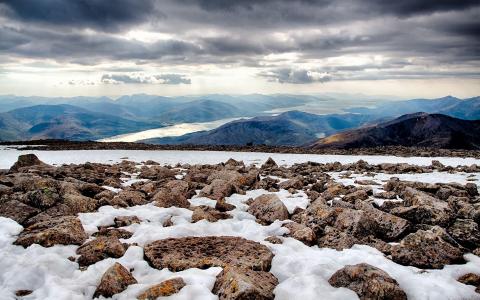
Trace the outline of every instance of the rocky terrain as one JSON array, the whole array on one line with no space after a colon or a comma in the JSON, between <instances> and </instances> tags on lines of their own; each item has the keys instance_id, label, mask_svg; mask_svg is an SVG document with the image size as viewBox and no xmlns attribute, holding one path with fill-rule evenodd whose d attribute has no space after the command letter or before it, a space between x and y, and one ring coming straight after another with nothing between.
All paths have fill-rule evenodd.
<instances>
[{"instance_id":1,"label":"rocky terrain","mask_svg":"<svg viewBox=\"0 0 480 300\"><path fill-rule=\"evenodd\" d=\"M115 164L94 163L54 165L45 164L32 154L21 155L11 169L0 172L0 285L0 294L6 299L90 299L94 298L147 299L169 296L175 299L480 299L480 199L478 186L480 166L474 164L453 166L434 160L427 166L403 163L370 164L362 160L355 163L302 163L282 165L270 159L259 164L246 165L233 159L214 165L166 165L151 160L140 163L126 160Z\"/></svg>"},{"instance_id":2,"label":"rocky terrain","mask_svg":"<svg viewBox=\"0 0 480 300\"><path fill-rule=\"evenodd\" d=\"M256 145L246 145L242 146L234 145L157 145L140 143L118 142L73 141L48 139L46 140L20 141L12 142L0 142L0 145L13 147L22 150L50 150L54 151L73 150L146 150L213 151L257 152L272 153L313 154L354 155L389 155L409 157L411 156L432 157L469 157L480 158L480 150L448 149L412 146L411 147L399 146L382 146L363 148L340 149L332 148L316 148Z\"/></svg>"}]
</instances>

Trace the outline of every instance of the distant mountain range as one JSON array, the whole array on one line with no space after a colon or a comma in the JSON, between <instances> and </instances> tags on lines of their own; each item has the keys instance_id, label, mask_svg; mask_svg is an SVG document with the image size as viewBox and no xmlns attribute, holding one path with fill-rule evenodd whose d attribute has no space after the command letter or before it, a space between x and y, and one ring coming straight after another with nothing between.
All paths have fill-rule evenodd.
<instances>
[{"instance_id":1,"label":"distant mountain range","mask_svg":"<svg viewBox=\"0 0 480 300\"><path fill-rule=\"evenodd\" d=\"M144 140L143 142L155 144L185 144L208 145L239 145L252 144L281 145L296 146L305 144L339 131L356 127L371 121L372 117L367 115L351 114L316 115L298 111L291 111L275 116L267 116L257 117L250 119L243 119L231 122L212 130L192 133L177 137L169 137Z\"/></svg>"},{"instance_id":2,"label":"distant mountain range","mask_svg":"<svg viewBox=\"0 0 480 300\"><path fill-rule=\"evenodd\" d=\"M85 109L70 105L39 105L16 109L5 113L0 113L0 140L10 140L33 139L49 138L75 140L91 140L129 132L133 132L161 126L159 123L148 123L130 120L112 115L101 113L92 112Z\"/></svg>"},{"instance_id":3,"label":"distant mountain range","mask_svg":"<svg viewBox=\"0 0 480 300\"><path fill-rule=\"evenodd\" d=\"M316 149L329 148L349 149L352 148L366 148L380 146L410 146L452 149L480 149L480 120L464 120L444 115L438 114L417 113L405 115L391 121L358 129L350 130L329 136L321 139L309 146Z\"/></svg>"},{"instance_id":4,"label":"distant mountain range","mask_svg":"<svg viewBox=\"0 0 480 300\"><path fill-rule=\"evenodd\" d=\"M218 95L167 97L139 94L128 96L123 96L114 100L107 97L88 97L56 98L0 96L0 140L23 140L43 138L57 138L73 140L96 140L181 123L207 122L231 118L244 118L223 125L212 130L192 133L176 137L155 138L142 141L147 143L164 144L238 145L253 144L300 146L313 144L319 139L349 130L369 128L373 125L392 120L402 115L423 112L431 114L441 114L467 120L480 120L480 96L463 100L451 96L435 99L419 99L396 101L379 100L375 107L348 107L341 113L319 115L306 112L306 110L321 111L330 105L329 111L333 111L342 98L298 95L265 95L255 94L238 96ZM277 111L287 111L281 114L273 115ZM371 142L377 141L377 136Z\"/></svg>"}]
</instances>

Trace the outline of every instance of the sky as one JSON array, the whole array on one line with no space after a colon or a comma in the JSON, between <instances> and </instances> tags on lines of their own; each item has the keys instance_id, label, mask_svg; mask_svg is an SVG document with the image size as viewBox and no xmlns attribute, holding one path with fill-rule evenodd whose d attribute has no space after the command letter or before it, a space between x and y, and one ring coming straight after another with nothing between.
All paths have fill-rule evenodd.
<instances>
[{"instance_id":1,"label":"sky","mask_svg":"<svg viewBox=\"0 0 480 300\"><path fill-rule=\"evenodd\" d=\"M0 94L52 96L114 96L139 93L170 95L281 93L311 94L328 92L359 93L371 95L394 95L398 97L436 97L451 95L465 98L480 95L480 1L448 0L404 0L394 1L372 0L171 0L76 0L0 0Z\"/></svg>"}]
</instances>

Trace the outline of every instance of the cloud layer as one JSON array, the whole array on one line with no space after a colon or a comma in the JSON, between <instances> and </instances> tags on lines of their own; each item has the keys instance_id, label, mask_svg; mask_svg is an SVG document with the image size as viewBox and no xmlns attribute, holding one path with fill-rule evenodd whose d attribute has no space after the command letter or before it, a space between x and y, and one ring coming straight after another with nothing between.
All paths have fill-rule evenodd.
<instances>
[{"instance_id":1,"label":"cloud layer","mask_svg":"<svg viewBox=\"0 0 480 300\"><path fill-rule=\"evenodd\" d=\"M6 72L24 71L25 63L48 62L59 65L77 66L75 70L96 70L100 83L151 84L190 84L198 72L213 68L250 68L258 80L288 84L308 84L331 81L416 78L480 78L480 5L478 1L454 0L407 0L403 1L361 0L245 0L233 1L211 0L175 0L153 1L122 0L110 1L86 0L73 1L53 0L2 0L0 4L0 67ZM136 73L125 73L122 69L135 69ZM179 75L178 70L187 70L188 75ZM160 75L153 70L163 68ZM172 72L162 72L170 68ZM116 73L113 66L120 70Z\"/></svg>"}]
</instances>

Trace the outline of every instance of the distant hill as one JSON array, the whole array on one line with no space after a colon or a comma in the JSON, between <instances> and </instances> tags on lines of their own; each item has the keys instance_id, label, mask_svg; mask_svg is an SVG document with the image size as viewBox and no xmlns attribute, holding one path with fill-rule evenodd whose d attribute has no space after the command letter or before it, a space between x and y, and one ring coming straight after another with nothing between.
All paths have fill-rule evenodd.
<instances>
[{"instance_id":1,"label":"distant hill","mask_svg":"<svg viewBox=\"0 0 480 300\"><path fill-rule=\"evenodd\" d=\"M348 112L353 113L376 115L380 117L397 116L419 112L434 113L444 114L458 118L470 120L475 120L480 119L480 97L476 97L462 100L451 96L434 99L419 99L385 102L373 108L365 108L363 107L347 109Z\"/></svg>"},{"instance_id":2,"label":"distant hill","mask_svg":"<svg viewBox=\"0 0 480 300\"><path fill-rule=\"evenodd\" d=\"M380 146L413 146L452 149L480 149L480 120L473 121L467 120L463 120L440 114L417 113L402 116L394 120L376 125L366 127L343 132L321 139L309 146L316 149L325 148L337 148L341 149L356 148L366 148Z\"/></svg>"},{"instance_id":3,"label":"distant hill","mask_svg":"<svg viewBox=\"0 0 480 300\"><path fill-rule=\"evenodd\" d=\"M85 109L70 105L39 105L16 109L5 113L0 113L0 140L12 140L48 138L57 139L82 140L98 139L104 137L154 128L160 127L160 123L149 123L134 121L111 115L93 112Z\"/></svg>"},{"instance_id":4,"label":"distant hill","mask_svg":"<svg viewBox=\"0 0 480 300\"><path fill-rule=\"evenodd\" d=\"M275 116L269 116L257 117L250 119L243 119L231 122L209 131L197 132L178 137L171 137L146 140L142 142L157 144L184 144L207 145L241 145L250 144L283 145L287 146L302 145L311 142L323 136L329 135L337 131L357 127L371 120L369 116L350 114L326 115L318 115L295 111L291 111Z\"/></svg>"}]
</instances>

